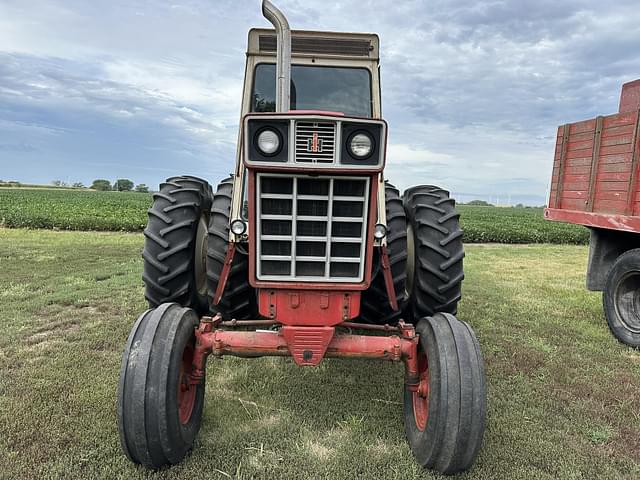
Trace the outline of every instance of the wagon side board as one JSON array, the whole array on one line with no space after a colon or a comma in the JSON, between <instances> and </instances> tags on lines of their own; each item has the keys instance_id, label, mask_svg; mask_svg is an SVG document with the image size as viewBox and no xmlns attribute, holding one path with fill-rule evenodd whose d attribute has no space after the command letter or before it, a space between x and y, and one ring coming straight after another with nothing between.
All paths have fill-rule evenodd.
<instances>
[{"instance_id":1,"label":"wagon side board","mask_svg":"<svg viewBox=\"0 0 640 480\"><path fill-rule=\"evenodd\" d=\"M640 215L640 189L638 172L640 155L640 110L635 110L564 125L558 129L553 171L549 199L549 207L553 209L578 212L591 212L599 214L633 216Z\"/></svg>"}]
</instances>

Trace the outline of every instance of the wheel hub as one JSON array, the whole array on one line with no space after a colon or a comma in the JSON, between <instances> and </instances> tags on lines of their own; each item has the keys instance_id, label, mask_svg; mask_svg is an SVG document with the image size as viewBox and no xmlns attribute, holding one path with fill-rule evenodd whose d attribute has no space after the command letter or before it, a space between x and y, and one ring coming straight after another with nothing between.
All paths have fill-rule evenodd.
<instances>
[{"instance_id":1,"label":"wheel hub","mask_svg":"<svg viewBox=\"0 0 640 480\"><path fill-rule=\"evenodd\" d=\"M406 274L406 287L405 285L407 297L408 298L412 295L413 289L415 269L415 247L413 229L410 223L407 223L407 251Z\"/></svg>"},{"instance_id":2,"label":"wheel hub","mask_svg":"<svg viewBox=\"0 0 640 480\"><path fill-rule=\"evenodd\" d=\"M634 333L640 334L640 272L636 271L632 271L627 273L620 281L614 293L615 305L616 312L620 320L625 326L629 330Z\"/></svg>"},{"instance_id":3,"label":"wheel hub","mask_svg":"<svg viewBox=\"0 0 640 480\"><path fill-rule=\"evenodd\" d=\"M416 426L420 431L424 431L428 422L429 412L429 376L427 359L425 354L421 352L418 359L419 377L420 378L418 387L416 391L412 393L412 400L414 417Z\"/></svg>"},{"instance_id":4,"label":"wheel hub","mask_svg":"<svg viewBox=\"0 0 640 480\"><path fill-rule=\"evenodd\" d=\"M206 261L207 255L208 231L207 219L204 214L199 219L196 235L194 263L194 270L196 287L199 295L204 297L207 293Z\"/></svg>"},{"instance_id":5,"label":"wheel hub","mask_svg":"<svg viewBox=\"0 0 640 480\"><path fill-rule=\"evenodd\" d=\"M193 347L189 345L184 349L178 381L178 406L180 422L184 425L190 422L195 404L197 385L191 383L191 375L193 359Z\"/></svg>"}]
</instances>

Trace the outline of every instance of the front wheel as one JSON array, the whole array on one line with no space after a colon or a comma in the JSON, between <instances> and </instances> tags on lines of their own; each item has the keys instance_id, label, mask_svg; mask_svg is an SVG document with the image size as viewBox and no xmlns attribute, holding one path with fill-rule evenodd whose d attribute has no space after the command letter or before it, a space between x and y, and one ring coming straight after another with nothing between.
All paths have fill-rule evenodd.
<instances>
[{"instance_id":1,"label":"front wheel","mask_svg":"<svg viewBox=\"0 0 640 480\"><path fill-rule=\"evenodd\" d=\"M420 383L415 392L406 387L404 398L405 432L414 456L420 465L444 474L452 474L464 471L471 467L480 449L485 428L486 408L486 388L483 362L478 342L471 327L450 314L439 313L431 317L425 317L416 324L416 331L419 335L418 360Z\"/></svg>"},{"instance_id":2,"label":"front wheel","mask_svg":"<svg viewBox=\"0 0 640 480\"><path fill-rule=\"evenodd\" d=\"M619 256L609 272L603 294L603 306L608 325L612 333L620 342L636 348L640 348L640 249L632 249Z\"/></svg>"},{"instance_id":3,"label":"front wheel","mask_svg":"<svg viewBox=\"0 0 640 480\"><path fill-rule=\"evenodd\" d=\"M200 427L204 402L204 380L194 385L190 380L195 342L194 328L198 325L198 317L192 309L182 307L174 303L165 303L140 315L129 336L123 356L118 392L117 415L121 445L126 455L131 461L156 469L166 465L179 463L190 450Z\"/></svg>"}]
</instances>

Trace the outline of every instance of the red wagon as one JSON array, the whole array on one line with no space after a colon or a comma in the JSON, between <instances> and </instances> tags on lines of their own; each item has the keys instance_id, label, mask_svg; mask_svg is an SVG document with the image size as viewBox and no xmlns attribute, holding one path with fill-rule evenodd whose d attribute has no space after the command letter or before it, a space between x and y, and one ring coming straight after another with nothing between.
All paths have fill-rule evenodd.
<instances>
[{"instance_id":1,"label":"red wagon","mask_svg":"<svg viewBox=\"0 0 640 480\"><path fill-rule=\"evenodd\" d=\"M640 79L623 85L618 113L560 126L558 130L549 202L544 214L546 219L583 225L591 229L587 288L594 291L603 291L603 304L606 317L612 333L622 342L636 347L640 346L640 176L638 171L640 158Z\"/></svg>"}]
</instances>

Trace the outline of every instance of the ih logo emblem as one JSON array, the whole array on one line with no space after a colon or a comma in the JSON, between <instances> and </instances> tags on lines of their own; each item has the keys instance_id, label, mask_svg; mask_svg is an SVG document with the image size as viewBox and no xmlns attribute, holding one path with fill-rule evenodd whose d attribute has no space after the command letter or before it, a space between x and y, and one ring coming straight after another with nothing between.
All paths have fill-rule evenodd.
<instances>
[{"instance_id":1,"label":"ih logo emblem","mask_svg":"<svg viewBox=\"0 0 640 480\"><path fill-rule=\"evenodd\" d=\"M322 151L322 146L323 142L321 138L319 138L318 133L314 132L311 138L308 139L307 144L307 151L313 153L321 153Z\"/></svg>"}]
</instances>

